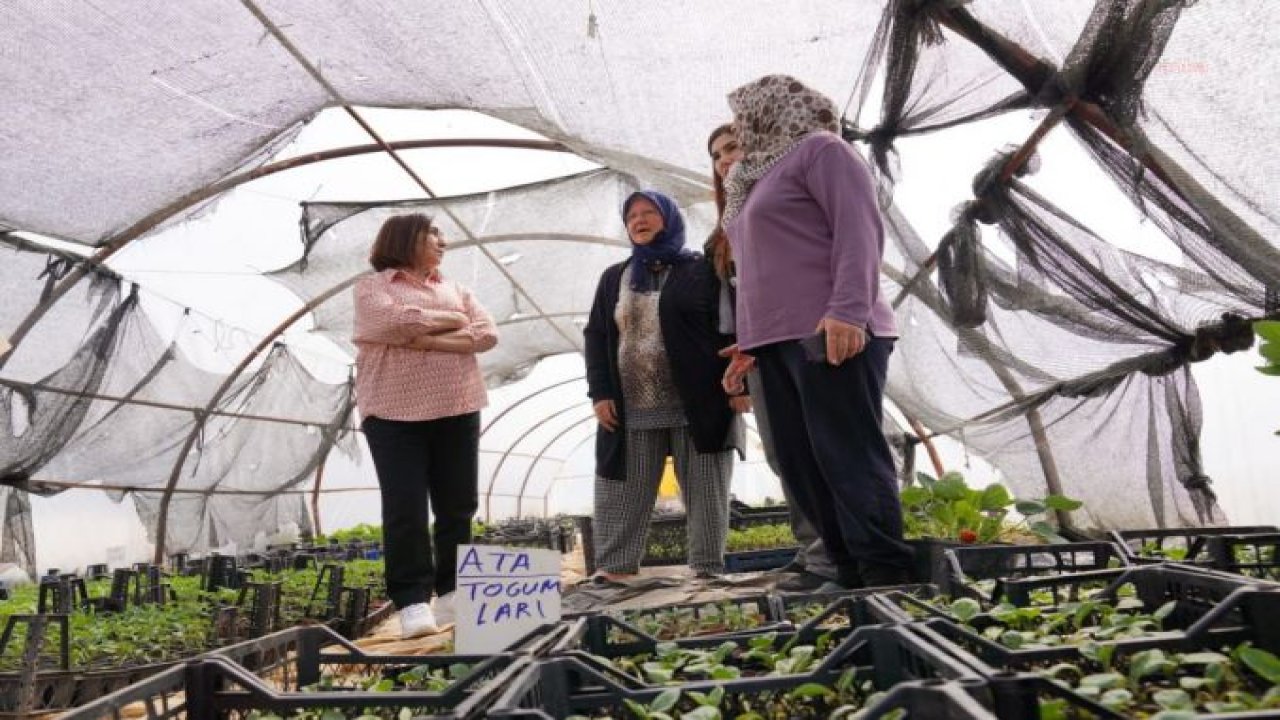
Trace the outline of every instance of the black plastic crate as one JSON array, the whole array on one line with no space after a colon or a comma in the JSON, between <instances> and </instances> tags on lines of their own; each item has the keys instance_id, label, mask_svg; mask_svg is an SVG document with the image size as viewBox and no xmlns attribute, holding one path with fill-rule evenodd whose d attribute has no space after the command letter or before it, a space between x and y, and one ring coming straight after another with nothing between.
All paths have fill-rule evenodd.
<instances>
[{"instance_id":1,"label":"black plastic crate","mask_svg":"<svg viewBox=\"0 0 1280 720\"><path fill-rule=\"evenodd\" d=\"M1008 594L1013 604L1025 604L1019 588L1018 580L1092 571L1119 570L1129 565L1128 560L1112 542L1082 542L1074 543L1031 545L993 545L956 547L944 550L949 574L938 583L941 592L948 595L973 597L984 600L993 600ZM978 588L979 583L986 583L990 588Z\"/></svg>"},{"instance_id":2,"label":"black plastic crate","mask_svg":"<svg viewBox=\"0 0 1280 720\"><path fill-rule=\"evenodd\" d=\"M1224 569L1222 564L1226 559L1215 553L1211 542L1214 538L1243 536L1256 534L1271 535L1280 534L1280 528L1273 526L1227 526L1223 527L1167 528L1116 530L1110 532L1110 536L1133 563L1144 563L1179 562L1194 565Z\"/></svg>"},{"instance_id":3,"label":"black plastic crate","mask_svg":"<svg viewBox=\"0 0 1280 720\"><path fill-rule=\"evenodd\" d=\"M785 566L794 559L800 547L789 547L726 553L724 557L724 565L726 573L737 573L773 570Z\"/></svg>"},{"instance_id":4,"label":"black plastic crate","mask_svg":"<svg viewBox=\"0 0 1280 720\"><path fill-rule=\"evenodd\" d=\"M748 637L774 632L794 633L795 627L789 623L780 623L773 619L769 601L764 596L718 603L686 604L637 611L629 615L594 613L580 615L567 623L567 628L552 654L580 651L603 657L614 657L651 652L661 642L698 646L714 645L724 640ZM673 613L683 620L689 620L690 632L686 634L664 634L646 626L646 619L663 612ZM737 627L731 625L719 627L705 627L699 632L697 625L727 613L753 613L759 621L758 625ZM744 604L748 607L725 607Z\"/></svg>"},{"instance_id":5,"label":"black plastic crate","mask_svg":"<svg viewBox=\"0 0 1280 720\"><path fill-rule=\"evenodd\" d=\"M1137 709L1114 710L1042 674L1056 663L1068 662L1083 665L1083 673L1102 671L1102 666L1093 665L1080 653L1068 657L1042 658L1028 656L1014 657L1003 663L990 663L971 653L968 638L956 633L954 627L940 621L911 624L910 630L932 645L943 648L987 679L992 696L992 706L1000 718L1095 718L1099 720L1117 720L1134 717ZM1261 638L1247 633L1243 637L1211 635L1199 639L1179 638L1162 644L1130 642L1116 643L1110 666L1113 671L1125 675L1128 658L1144 651L1159 650L1167 656L1176 653L1220 652L1228 649L1233 643L1248 640L1260 645ZM1190 713L1176 717L1192 716L1200 720L1242 720L1260 718L1280 718L1280 709L1213 713ZM1174 681L1166 678L1165 687L1172 689L1179 685ZM1257 695L1261 695L1267 683L1256 683Z\"/></svg>"},{"instance_id":6,"label":"black plastic crate","mask_svg":"<svg viewBox=\"0 0 1280 720\"><path fill-rule=\"evenodd\" d=\"M789 506L786 504L781 504L757 506L739 505L735 506L731 504L730 511L731 517L764 516L782 517L784 520L789 517Z\"/></svg>"},{"instance_id":7,"label":"black plastic crate","mask_svg":"<svg viewBox=\"0 0 1280 720\"><path fill-rule=\"evenodd\" d=\"M657 689L611 693L607 691L588 696L571 697L568 692L569 675L576 670L571 659L558 659L531 666L514 680L489 712L488 717L494 720L552 720L575 714L609 711L611 717L628 717L625 700L650 706L669 690ZM858 717L868 720L887 716L900 717L904 711L907 717L925 720L996 720L996 716L989 712L967 692L964 684L944 681L910 681L897 684L865 708ZM750 680L712 686L678 686L677 708L682 699L687 707L691 692L712 693L721 688L728 703L747 701L756 707L771 696L785 696L811 683L806 677L772 678L766 681ZM811 718L826 718L832 708L819 707ZM724 717L737 717L736 712ZM801 720L805 715L793 714Z\"/></svg>"},{"instance_id":8,"label":"black plastic crate","mask_svg":"<svg viewBox=\"0 0 1280 720\"><path fill-rule=\"evenodd\" d=\"M962 543L936 538L912 538L905 541L913 550L912 578L916 583L943 585L949 582L950 570L945 551L957 547L962 547Z\"/></svg>"},{"instance_id":9,"label":"black plastic crate","mask_svg":"<svg viewBox=\"0 0 1280 720\"><path fill-rule=\"evenodd\" d=\"M766 629L777 629L778 621L771 598L766 594L715 601L681 603L652 607L602 611L598 614L611 616L638 629L654 639L666 640L684 637L712 636ZM665 619L671 620L671 633L664 633L654 624Z\"/></svg>"},{"instance_id":10,"label":"black plastic crate","mask_svg":"<svg viewBox=\"0 0 1280 720\"><path fill-rule=\"evenodd\" d=\"M663 566L687 564L687 521L685 515L669 515L652 518L649 524L645 552L640 561L640 566ZM585 568L588 576L596 571L594 551L595 547L593 527L593 519L588 516L579 516L577 520L582 543Z\"/></svg>"},{"instance_id":11,"label":"black plastic crate","mask_svg":"<svg viewBox=\"0 0 1280 720\"><path fill-rule=\"evenodd\" d=\"M546 625L515 643L515 651L491 655L370 655L324 626L299 627L213 651L149 682L134 686L78 710L72 719L134 717L134 712L121 714L121 708L141 701L149 708L147 718L206 718L243 717L252 710L288 713L297 710L330 708L363 709L412 707L416 717L479 718L501 687L518 673L515 665L536 653L545 653L561 639L562 625ZM440 690L373 691L362 688L380 678L396 678L405 672L446 674L453 678ZM454 672L453 666L466 665L467 670Z\"/></svg>"},{"instance_id":12,"label":"black plastic crate","mask_svg":"<svg viewBox=\"0 0 1280 720\"><path fill-rule=\"evenodd\" d=\"M684 514L653 516L649 522L644 553L639 564L646 567L684 565L688 563L687 544L687 518ZM725 553L726 572L744 572L774 569L792 561L798 547ZM588 575L595 573L593 518L581 515L577 520L582 543L585 568ZM762 514L731 519L730 528L737 529L788 522L787 518L776 518Z\"/></svg>"},{"instance_id":13,"label":"black plastic crate","mask_svg":"<svg viewBox=\"0 0 1280 720\"><path fill-rule=\"evenodd\" d=\"M273 682L223 657L209 655L189 662L62 716L70 720L135 720L144 716L148 720L207 720L248 717L254 713L268 712L287 716L301 710L341 709L350 712L410 708L415 719L479 720L505 686L518 675L528 661L515 655L490 656L443 691L411 690L382 691L345 688L328 690L302 689L304 685L282 690ZM377 664L376 670L390 676L420 668L447 668L450 661L459 661L459 656L422 656L410 658L380 658L365 656L363 665L374 659L395 661Z\"/></svg>"},{"instance_id":14,"label":"black plastic crate","mask_svg":"<svg viewBox=\"0 0 1280 720\"><path fill-rule=\"evenodd\" d=\"M720 686L728 697L753 697L757 703L769 693L785 693L810 683L831 687L847 673L859 683L869 680L877 690L921 680L957 681L953 686L980 695L984 687L976 672L958 659L924 643L902 626L861 628L848 636L814 671L805 674L684 683L678 687L683 693L710 693ZM491 710L490 718L563 717L573 713L612 712L614 717L628 717L624 700L648 704L668 688L648 685L584 655L564 655L542 663L511 685ZM969 699L959 701L959 714L918 715L914 717L990 717ZM900 695L894 703L907 703ZM736 711L725 716L737 717Z\"/></svg>"},{"instance_id":15,"label":"black plastic crate","mask_svg":"<svg viewBox=\"0 0 1280 720\"><path fill-rule=\"evenodd\" d=\"M1208 538L1208 543L1214 568L1220 570L1272 582L1280 582L1280 532L1226 535Z\"/></svg>"},{"instance_id":16,"label":"black plastic crate","mask_svg":"<svg viewBox=\"0 0 1280 720\"><path fill-rule=\"evenodd\" d=\"M1268 623L1268 618L1280 615L1280 591L1172 565L1131 568L1096 598L1114 604L1123 598L1122 590L1130 587L1140 606L1132 608L1148 615L1171 602L1175 603L1162 623L1162 631L1148 636L1094 640L1099 644L1114 645L1129 652L1150 648L1173 649L1198 648L1250 640L1254 645L1270 651L1280 650L1280 630ZM870 605L893 606L885 613L909 607L911 618L930 617L929 623L938 623L938 630L984 661L999 666L1021 669L1032 663L1078 657L1082 644L1014 648L983 635L988 628L1006 626L988 612L981 613L963 622L949 613L912 597L890 595L872 598Z\"/></svg>"},{"instance_id":17,"label":"black plastic crate","mask_svg":"<svg viewBox=\"0 0 1280 720\"><path fill-rule=\"evenodd\" d=\"M28 673L0 673L0 717L34 717L68 710L91 702L173 668L178 661L107 670L87 671L71 671L57 670Z\"/></svg>"},{"instance_id":18,"label":"black plastic crate","mask_svg":"<svg viewBox=\"0 0 1280 720\"><path fill-rule=\"evenodd\" d=\"M536 532L500 532L486 533L472 538L472 544L537 549L549 549L563 552L563 543L559 529L550 529Z\"/></svg>"},{"instance_id":19,"label":"black plastic crate","mask_svg":"<svg viewBox=\"0 0 1280 720\"><path fill-rule=\"evenodd\" d=\"M819 632L831 629L879 623L905 622L911 619L902 612L886 610L892 605L870 602L888 593L902 593L913 596L934 597L938 594L936 586L924 584L886 588L882 587L821 593L793 594L778 594L771 597L774 607L773 614L778 621L793 624L803 632Z\"/></svg>"}]
</instances>

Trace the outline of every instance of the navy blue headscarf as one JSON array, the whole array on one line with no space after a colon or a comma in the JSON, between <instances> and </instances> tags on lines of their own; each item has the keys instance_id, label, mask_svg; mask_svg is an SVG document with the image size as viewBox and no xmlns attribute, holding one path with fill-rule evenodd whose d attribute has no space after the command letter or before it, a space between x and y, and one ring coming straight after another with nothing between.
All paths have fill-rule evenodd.
<instances>
[{"instance_id":1,"label":"navy blue headscarf","mask_svg":"<svg viewBox=\"0 0 1280 720\"><path fill-rule=\"evenodd\" d=\"M627 212L634 201L642 197L654 204L663 218L664 227L648 245L638 245L632 242L632 255L630 263L630 287L637 292L658 290L656 273L649 271L653 268L678 264L694 257L694 253L684 248L685 242L685 224L677 205L672 199L656 191L645 190L632 193L624 202L622 209L623 220L625 225Z\"/></svg>"}]
</instances>

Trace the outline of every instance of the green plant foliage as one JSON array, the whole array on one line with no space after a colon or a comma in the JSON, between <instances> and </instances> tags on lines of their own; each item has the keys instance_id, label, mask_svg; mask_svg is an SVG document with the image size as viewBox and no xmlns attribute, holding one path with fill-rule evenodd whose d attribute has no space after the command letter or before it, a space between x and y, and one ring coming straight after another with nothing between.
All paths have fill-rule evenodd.
<instances>
[{"instance_id":1,"label":"green plant foliage","mask_svg":"<svg viewBox=\"0 0 1280 720\"><path fill-rule=\"evenodd\" d=\"M800 720L857 717L857 712L876 701L878 695L870 681L859 681L851 668L842 674L831 686L815 683L802 683L791 689L742 691L726 691L722 685L709 692L683 691L677 687L667 688L647 704L624 698L621 709L624 713L597 712L590 715L571 715L568 720L601 720L605 718L628 718L640 720L763 720L777 718ZM898 720L904 716L900 710L892 710L881 716L890 720Z\"/></svg>"},{"instance_id":2,"label":"green plant foliage","mask_svg":"<svg viewBox=\"0 0 1280 720\"><path fill-rule=\"evenodd\" d=\"M726 547L728 552L742 552L746 551L797 547L798 543L789 524L785 523L758 525L742 529L732 529L728 532Z\"/></svg>"},{"instance_id":3,"label":"green plant foliage","mask_svg":"<svg viewBox=\"0 0 1280 720\"><path fill-rule=\"evenodd\" d=\"M1275 376L1280 376L1280 321L1272 320L1263 320L1254 322L1254 330L1260 341L1258 350L1264 364L1257 367L1258 371L1266 375ZM1280 436L1280 429L1275 433Z\"/></svg>"},{"instance_id":4,"label":"green plant foliage","mask_svg":"<svg viewBox=\"0 0 1280 720\"><path fill-rule=\"evenodd\" d=\"M1171 652L1157 648L1140 651L1119 659L1114 656L1115 645L1090 643L1081 649L1086 661L1081 663L1060 662L1042 673L1123 715L1171 720L1193 717L1201 713L1223 713L1280 709L1280 660L1272 653L1242 643L1228 653L1215 651ZM1069 717L1062 700L1046 700L1041 703L1041 718Z\"/></svg>"},{"instance_id":5,"label":"green plant foliage","mask_svg":"<svg viewBox=\"0 0 1280 720\"><path fill-rule=\"evenodd\" d=\"M1032 533L1045 541L1062 542L1053 527L1040 516L1053 511L1075 511L1084 505L1079 501L1057 494L1041 499L1016 499L998 482L981 489L969 487L961 473L951 471L936 479L924 473L917 473L917 483L901 490L905 535L912 538L929 537L968 543L985 544L1009 540L1021 534ZM1016 522L1009 518L1011 508L1025 517Z\"/></svg>"},{"instance_id":6,"label":"green plant foliage","mask_svg":"<svg viewBox=\"0 0 1280 720\"><path fill-rule=\"evenodd\" d=\"M167 662L201 653L217 645L212 620L218 606L235 603L238 591L225 589L211 593L201 590L201 577L165 577L178 600L165 603L132 606L120 613L101 613L88 609L76 609L70 616L70 666L78 670L100 670ZM281 620L284 627L303 621L307 602L315 584L317 571L307 569L271 574L258 569L252 572L253 580L281 582ZM344 586L371 588L371 605L375 606L384 596L381 561L356 560L344 564ZM13 614L35 614L38 603L38 586L28 585L16 589L9 599L0 604L0 628ZM0 657L0 672L19 669L25 638L20 629ZM57 663L56 652L59 631L53 628L41 656L41 668L53 669ZM103 579L85 583L90 598L109 595L111 580Z\"/></svg>"},{"instance_id":7,"label":"green plant foliage","mask_svg":"<svg viewBox=\"0 0 1280 720\"><path fill-rule=\"evenodd\" d=\"M619 613L621 619L660 641L753 629L766 624L767 620L757 603L727 601L701 606L651 610L639 610ZM609 634L611 642L628 642L635 639L620 628L612 627Z\"/></svg>"}]
</instances>

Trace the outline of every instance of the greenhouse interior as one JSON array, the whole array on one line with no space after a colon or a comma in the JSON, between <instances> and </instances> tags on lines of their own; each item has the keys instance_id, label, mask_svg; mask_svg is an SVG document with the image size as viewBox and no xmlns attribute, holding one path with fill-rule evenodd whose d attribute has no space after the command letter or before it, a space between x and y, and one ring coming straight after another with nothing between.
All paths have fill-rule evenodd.
<instances>
[{"instance_id":1,"label":"greenhouse interior","mask_svg":"<svg viewBox=\"0 0 1280 720\"><path fill-rule=\"evenodd\" d=\"M1272 0L753 0L698 3L216 0L70 3L0 2L0 413L0 718L348 718L1280 718L1280 635L1264 618L1280 608L1280 496L1273 453L1280 449L1280 128L1278 4ZM608 523L597 511L599 411L590 393L585 334L607 268L633 257L626 212L642 189L673 198L695 251L722 223L708 135L736 117L725 96L760 77L787 74L835 102L840 137L869 171L884 233L878 290L899 330L884 382L884 433L892 454L911 582L869 587L837 575L795 591L810 546L766 452L772 430L744 411L742 453L733 454L722 569L691 568L701 545L673 449L638 539L639 572L605 572ZM458 558L458 606L417 634L389 591L382 495L356 396L360 282L372 277L370 247L390 218L422 212L449 245L439 268L491 315L498 345L476 356L488 401L479 414L477 506Z\"/></svg>"}]
</instances>

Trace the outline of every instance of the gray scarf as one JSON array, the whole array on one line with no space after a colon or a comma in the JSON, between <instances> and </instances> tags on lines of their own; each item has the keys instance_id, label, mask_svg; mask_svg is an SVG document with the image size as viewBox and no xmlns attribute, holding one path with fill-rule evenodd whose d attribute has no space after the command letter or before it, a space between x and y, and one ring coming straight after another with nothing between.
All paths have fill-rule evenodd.
<instances>
[{"instance_id":1,"label":"gray scarf","mask_svg":"<svg viewBox=\"0 0 1280 720\"><path fill-rule=\"evenodd\" d=\"M835 105L829 98L788 75L767 75L736 89L728 94L728 103L734 114L737 136L744 152L744 158L732 168L725 179L726 205L723 220L728 221L737 215L755 183L769 171L776 163L810 134L820 131L839 132L839 115Z\"/></svg>"}]
</instances>

